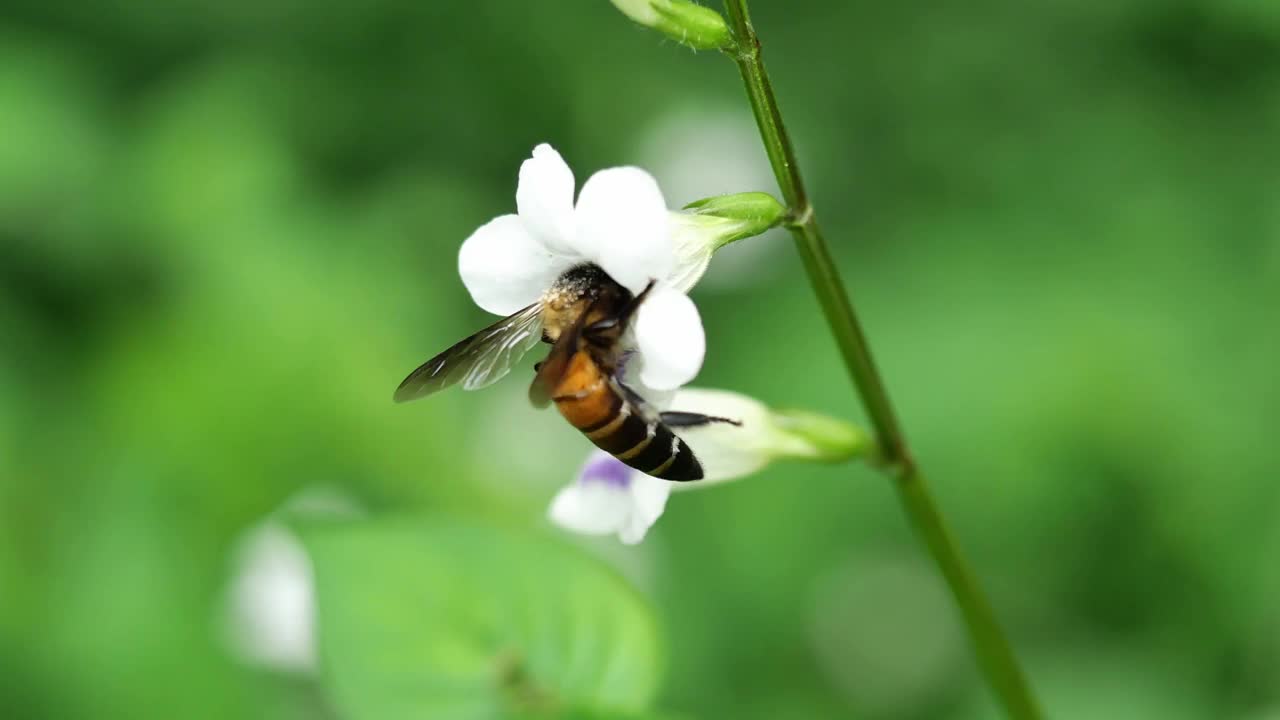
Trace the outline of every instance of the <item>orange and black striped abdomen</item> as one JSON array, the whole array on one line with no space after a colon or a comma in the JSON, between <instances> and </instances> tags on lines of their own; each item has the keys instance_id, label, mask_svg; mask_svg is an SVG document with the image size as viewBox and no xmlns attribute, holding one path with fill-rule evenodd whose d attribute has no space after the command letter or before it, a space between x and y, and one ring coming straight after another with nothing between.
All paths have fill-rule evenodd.
<instances>
[{"instance_id":1,"label":"orange and black striped abdomen","mask_svg":"<svg viewBox=\"0 0 1280 720\"><path fill-rule=\"evenodd\" d=\"M571 361L562 381L556 388L554 399L562 415L598 447L614 456L629 466L658 478L675 481L689 481L702 479L704 471L689 447L664 424L656 420L644 420L613 388L605 376L586 353L578 353Z\"/></svg>"}]
</instances>

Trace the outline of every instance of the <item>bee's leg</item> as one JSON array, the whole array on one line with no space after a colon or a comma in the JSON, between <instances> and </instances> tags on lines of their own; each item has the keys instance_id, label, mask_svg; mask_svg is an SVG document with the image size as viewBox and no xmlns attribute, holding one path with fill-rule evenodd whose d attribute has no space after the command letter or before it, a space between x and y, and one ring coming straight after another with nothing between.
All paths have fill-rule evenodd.
<instances>
[{"instance_id":1,"label":"bee's leg","mask_svg":"<svg viewBox=\"0 0 1280 720\"><path fill-rule=\"evenodd\" d=\"M633 314L643 302L655 285L656 280L651 280L639 294L635 295L619 315L618 322L621 326L625 327Z\"/></svg>"},{"instance_id":2,"label":"bee's leg","mask_svg":"<svg viewBox=\"0 0 1280 720\"><path fill-rule=\"evenodd\" d=\"M615 375L611 383L615 390L620 394L639 416L647 422L654 422L659 421L659 411L630 387L622 382L620 376Z\"/></svg>"},{"instance_id":3,"label":"bee's leg","mask_svg":"<svg viewBox=\"0 0 1280 720\"><path fill-rule=\"evenodd\" d=\"M742 421L697 413L677 411L669 411L660 413L660 418L665 425L675 428L682 428L697 427L715 423L725 423L741 427Z\"/></svg>"},{"instance_id":4,"label":"bee's leg","mask_svg":"<svg viewBox=\"0 0 1280 720\"><path fill-rule=\"evenodd\" d=\"M628 386L622 383L620 379L615 379L615 386L623 395L626 400L631 404L640 408L648 408L648 402Z\"/></svg>"}]
</instances>

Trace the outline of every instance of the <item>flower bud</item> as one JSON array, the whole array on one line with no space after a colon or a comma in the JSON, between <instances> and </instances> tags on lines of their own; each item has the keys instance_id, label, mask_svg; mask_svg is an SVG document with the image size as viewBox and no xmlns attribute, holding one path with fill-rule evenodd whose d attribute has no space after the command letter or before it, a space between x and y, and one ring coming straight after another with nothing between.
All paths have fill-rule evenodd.
<instances>
[{"instance_id":1,"label":"flower bud","mask_svg":"<svg viewBox=\"0 0 1280 720\"><path fill-rule=\"evenodd\" d=\"M731 34L722 16L714 10L686 0L611 0L616 7L635 22L659 31L678 42L696 50L715 50L730 47L733 42Z\"/></svg>"},{"instance_id":2,"label":"flower bud","mask_svg":"<svg viewBox=\"0 0 1280 720\"><path fill-rule=\"evenodd\" d=\"M750 192L712 197L689 203L682 212L671 212L671 232L677 258L677 271L671 283L685 292L693 287L705 272L715 251L727 244L763 233L780 223L786 212L782 205L768 193Z\"/></svg>"},{"instance_id":3,"label":"flower bud","mask_svg":"<svg viewBox=\"0 0 1280 720\"><path fill-rule=\"evenodd\" d=\"M860 429L846 422L819 414L800 410L773 410L770 418L774 429L800 441L790 447L797 453L793 456L828 462L843 462L871 450L871 441L867 434Z\"/></svg>"},{"instance_id":4,"label":"flower bud","mask_svg":"<svg viewBox=\"0 0 1280 720\"><path fill-rule=\"evenodd\" d=\"M722 244L763 233L780 223L786 214L786 210L780 202L766 192L747 192L715 196L695 201L686 205L684 209L700 217L712 217L736 222L734 234L724 239Z\"/></svg>"},{"instance_id":5,"label":"flower bud","mask_svg":"<svg viewBox=\"0 0 1280 720\"><path fill-rule=\"evenodd\" d=\"M867 453L874 447L868 434L847 422L812 412L773 410L754 398L730 391L688 388L677 392L671 403L672 410L697 413L736 421L741 424L720 423L677 429L677 433L688 443L702 463L708 481L728 480L755 473L776 459L796 459L825 462L845 461Z\"/></svg>"}]
</instances>

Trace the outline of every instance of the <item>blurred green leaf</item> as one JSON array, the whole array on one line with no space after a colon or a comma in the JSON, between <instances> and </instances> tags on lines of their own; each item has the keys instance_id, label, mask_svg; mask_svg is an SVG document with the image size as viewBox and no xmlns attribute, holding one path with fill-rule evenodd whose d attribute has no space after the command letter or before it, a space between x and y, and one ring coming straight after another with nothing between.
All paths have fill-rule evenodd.
<instances>
[{"instance_id":1,"label":"blurred green leaf","mask_svg":"<svg viewBox=\"0 0 1280 720\"><path fill-rule=\"evenodd\" d=\"M443 518L405 519L300 528L315 563L322 662L334 703L348 718L425 718L544 717L571 707L628 715L646 710L659 681L659 642L655 622L646 603L612 572L574 551L549 540Z\"/></svg>"},{"instance_id":2,"label":"blurred green leaf","mask_svg":"<svg viewBox=\"0 0 1280 720\"><path fill-rule=\"evenodd\" d=\"M623 713L623 714L609 712L601 713L572 709L559 716L559 720L693 720L689 716L672 714L663 712L646 712L638 714Z\"/></svg>"}]
</instances>

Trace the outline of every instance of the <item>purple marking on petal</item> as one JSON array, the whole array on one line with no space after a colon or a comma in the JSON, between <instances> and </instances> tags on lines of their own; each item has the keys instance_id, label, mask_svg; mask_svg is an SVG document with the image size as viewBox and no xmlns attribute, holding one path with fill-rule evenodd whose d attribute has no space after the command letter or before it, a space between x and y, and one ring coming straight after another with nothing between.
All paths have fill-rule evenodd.
<instances>
[{"instance_id":1,"label":"purple marking on petal","mask_svg":"<svg viewBox=\"0 0 1280 720\"><path fill-rule=\"evenodd\" d=\"M627 466L612 456L600 456L592 459L584 466L577 481L582 484L597 482L620 489L626 489L630 487L632 469Z\"/></svg>"}]
</instances>

